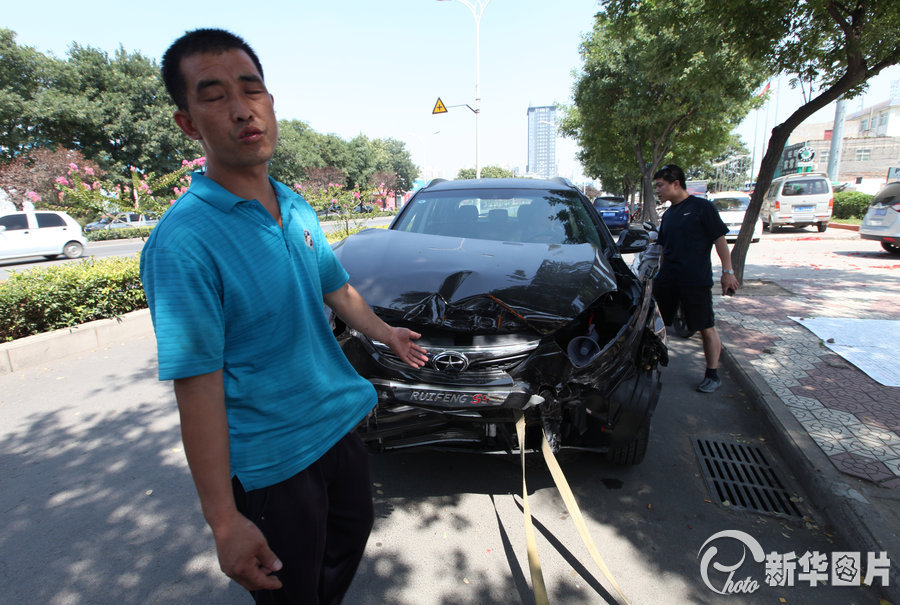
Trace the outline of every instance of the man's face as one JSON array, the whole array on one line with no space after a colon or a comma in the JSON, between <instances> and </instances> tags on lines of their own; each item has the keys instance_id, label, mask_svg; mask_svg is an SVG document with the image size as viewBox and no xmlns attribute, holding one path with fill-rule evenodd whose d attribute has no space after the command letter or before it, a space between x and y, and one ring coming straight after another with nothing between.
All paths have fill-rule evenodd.
<instances>
[{"instance_id":1,"label":"man's face","mask_svg":"<svg viewBox=\"0 0 900 605\"><path fill-rule=\"evenodd\" d=\"M671 183L662 178L658 178L653 181L654 190L659 202L663 203L667 201L671 201L678 191L679 190L677 182Z\"/></svg>"},{"instance_id":2,"label":"man's face","mask_svg":"<svg viewBox=\"0 0 900 605\"><path fill-rule=\"evenodd\" d=\"M200 141L207 155L207 165L210 170L225 169L238 169L266 164L273 155L277 139L278 127L274 112L273 100L252 60L243 50L232 49L219 53L198 53L181 59L181 68L186 84L187 110L178 110L175 114L175 121L189 137Z\"/></svg>"}]
</instances>

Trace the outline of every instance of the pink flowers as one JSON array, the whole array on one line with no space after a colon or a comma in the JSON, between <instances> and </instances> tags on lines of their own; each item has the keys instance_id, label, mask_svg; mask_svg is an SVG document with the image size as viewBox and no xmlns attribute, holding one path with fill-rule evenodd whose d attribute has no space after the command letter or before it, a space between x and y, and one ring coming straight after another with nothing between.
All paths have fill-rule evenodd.
<instances>
[{"instance_id":1,"label":"pink flowers","mask_svg":"<svg viewBox=\"0 0 900 605\"><path fill-rule=\"evenodd\" d=\"M101 188L99 181L94 181L91 186L92 189L96 191L99 191Z\"/></svg>"},{"instance_id":2,"label":"pink flowers","mask_svg":"<svg viewBox=\"0 0 900 605\"><path fill-rule=\"evenodd\" d=\"M37 193L33 191L30 190L25 193L25 197L29 198L33 204L41 201L42 197Z\"/></svg>"},{"instance_id":3,"label":"pink flowers","mask_svg":"<svg viewBox=\"0 0 900 605\"><path fill-rule=\"evenodd\" d=\"M55 179L55 183L65 186L69 186L69 182L65 177L61 176L60 176Z\"/></svg>"},{"instance_id":4,"label":"pink flowers","mask_svg":"<svg viewBox=\"0 0 900 605\"><path fill-rule=\"evenodd\" d=\"M94 175L94 170L90 167L85 167L84 171L87 175L92 176Z\"/></svg>"},{"instance_id":5,"label":"pink flowers","mask_svg":"<svg viewBox=\"0 0 900 605\"><path fill-rule=\"evenodd\" d=\"M68 166L70 173L73 172L78 172L78 166L74 163L69 163Z\"/></svg>"}]
</instances>

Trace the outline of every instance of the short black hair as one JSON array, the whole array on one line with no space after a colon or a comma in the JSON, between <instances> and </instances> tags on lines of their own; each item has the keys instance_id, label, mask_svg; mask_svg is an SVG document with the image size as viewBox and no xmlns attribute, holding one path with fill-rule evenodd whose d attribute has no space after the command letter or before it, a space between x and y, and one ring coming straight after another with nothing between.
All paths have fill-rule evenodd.
<instances>
[{"instance_id":1,"label":"short black hair","mask_svg":"<svg viewBox=\"0 0 900 605\"><path fill-rule=\"evenodd\" d=\"M164 84L173 101L180 110L187 110L187 103L186 82L181 69L181 61L186 57L201 53L210 53L217 54L234 49L243 50L251 59L263 78L263 70L260 62L255 52L243 39L236 35L221 29L204 28L187 32L169 47L162 58L161 73Z\"/></svg>"},{"instance_id":2,"label":"short black hair","mask_svg":"<svg viewBox=\"0 0 900 605\"><path fill-rule=\"evenodd\" d=\"M653 180L662 179L670 183L680 182L682 188L686 189L686 179L684 171L678 166L673 164L669 164L662 167L654 173Z\"/></svg>"}]
</instances>

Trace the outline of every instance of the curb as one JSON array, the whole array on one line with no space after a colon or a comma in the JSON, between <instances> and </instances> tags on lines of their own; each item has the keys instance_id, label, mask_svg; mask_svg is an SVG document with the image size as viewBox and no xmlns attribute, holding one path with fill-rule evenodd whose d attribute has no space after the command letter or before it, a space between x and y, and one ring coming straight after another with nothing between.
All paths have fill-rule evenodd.
<instances>
[{"instance_id":1,"label":"curb","mask_svg":"<svg viewBox=\"0 0 900 605\"><path fill-rule=\"evenodd\" d=\"M748 358L735 347L730 345L724 339L722 360L772 430L776 447L787 466L828 522L847 542L848 546L859 549L861 553L886 551L891 560L888 586L872 586L885 598L895 603L900 603L900 537L867 496L849 484L768 384L753 368Z\"/></svg>"},{"instance_id":2,"label":"curb","mask_svg":"<svg viewBox=\"0 0 900 605\"><path fill-rule=\"evenodd\" d=\"M859 231L859 225L844 224L840 223L833 222L829 222L828 226L831 228L836 228L846 230Z\"/></svg>"},{"instance_id":3,"label":"curb","mask_svg":"<svg viewBox=\"0 0 900 605\"><path fill-rule=\"evenodd\" d=\"M0 376L94 349L116 342L154 333L149 309L142 309L115 318L99 320L83 324L23 338L0 344Z\"/></svg>"}]
</instances>

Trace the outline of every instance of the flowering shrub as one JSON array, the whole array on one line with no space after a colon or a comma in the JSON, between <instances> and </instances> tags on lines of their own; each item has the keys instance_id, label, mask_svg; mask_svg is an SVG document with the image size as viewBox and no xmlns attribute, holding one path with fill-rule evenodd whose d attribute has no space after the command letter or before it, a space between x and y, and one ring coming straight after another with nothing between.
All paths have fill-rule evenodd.
<instances>
[{"instance_id":1,"label":"flowering shrub","mask_svg":"<svg viewBox=\"0 0 900 605\"><path fill-rule=\"evenodd\" d=\"M181 168L157 177L154 173L143 173L135 167L131 167L131 185L122 186L116 183L96 179L92 168L86 166L82 171L76 163L69 163L66 175L57 177L55 182L60 202L64 202L85 214L101 215L112 212L135 211L160 217L190 185L190 174L193 169L201 167L205 164L205 158L201 157L190 161L183 159Z\"/></svg>"},{"instance_id":2,"label":"flowering shrub","mask_svg":"<svg viewBox=\"0 0 900 605\"><path fill-rule=\"evenodd\" d=\"M366 205L375 193L375 188L368 188L362 189L358 187L349 190L336 183L328 183L326 188L308 188L298 184L293 185L317 211L337 215L342 227L338 231L341 237L347 237L353 228L357 229L362 225L361 215L356 211Z\"/></svg>"}]
</instances>

